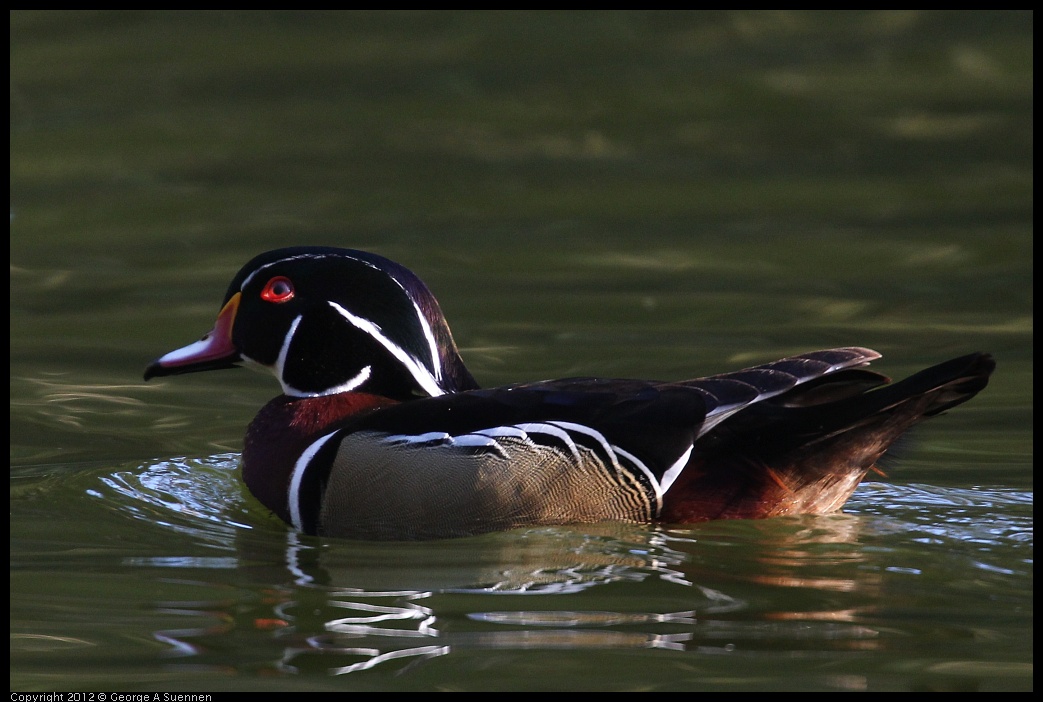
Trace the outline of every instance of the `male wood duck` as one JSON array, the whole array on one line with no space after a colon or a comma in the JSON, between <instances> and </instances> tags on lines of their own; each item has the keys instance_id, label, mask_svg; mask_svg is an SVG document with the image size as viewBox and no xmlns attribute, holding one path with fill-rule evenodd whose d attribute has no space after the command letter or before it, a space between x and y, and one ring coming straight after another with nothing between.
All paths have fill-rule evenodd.
<instances>
[{"instance_id":1,"label":"male wood duck","mask_svg":"<svg viewBox=\"0 0 1043 702\"><path fill-rule=\"evenodd\" d=\"M372 253L327 247L295 247L260 254L239 271L228 288L213 330L196 342L156 359L145 371L145 378L250 365L273 372L284 392L267 404L248 427L242 460L244 482L260 502L297 529L310 534L366 539L448 538L525 526L611 521L685 523L728 518L756 518L837 511L889 446L913 424L967 401L985 387L995 364L989 354L976 353L935 365L897 383L864 368L881 354L859 347L815 351L742 370L691 380L671 382L572 377L482 390L464 364L437 301L420 279L401 265Z\"/></svg>"}]
</instances>

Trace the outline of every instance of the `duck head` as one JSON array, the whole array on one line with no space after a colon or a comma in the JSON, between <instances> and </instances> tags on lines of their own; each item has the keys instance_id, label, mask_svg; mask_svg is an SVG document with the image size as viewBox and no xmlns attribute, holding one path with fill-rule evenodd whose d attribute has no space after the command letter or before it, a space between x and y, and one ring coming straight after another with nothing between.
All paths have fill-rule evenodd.
<instances>
[{"instance_id":1,"label":"duck head","mask_svg":"<svg viewBox=\"0 0 1043 702\"><path fill-rule=\"evenodd\" d=\"M156 358L145 371L145 378L236 367L244 363L264 368L275 375L287 396L314 397L354 391L369 393L400 401L476 388L477 384L463 363L439 305L427 287L410 270L379 255L353 250L323 247L294 247L267 252L252 259L233 279L224 298L214 328L199 341Z\"/></svg>"}]
</instances>

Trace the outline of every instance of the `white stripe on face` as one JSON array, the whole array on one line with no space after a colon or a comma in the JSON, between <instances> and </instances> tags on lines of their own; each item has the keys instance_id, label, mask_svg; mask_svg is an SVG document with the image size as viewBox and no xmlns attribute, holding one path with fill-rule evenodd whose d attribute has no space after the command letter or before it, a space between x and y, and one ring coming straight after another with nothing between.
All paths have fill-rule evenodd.
<instances>
[{"instance_id":1,"label":"white stripe on face","mask_svg":"<svg viewBox=\"0 0 1043 702\"><path fill-rule=\"evenodd\" d=\"M408 369L422 389L432 396L446 394L440 385L443 375L438 345L428 320L405 286L395 277L372 262L339 252L335 253L305 253L285 257L260 266L245 278L239 290L244 290L256 276L266 269L291 261L306 259L345 258L383 273L399 287L412 304L431 355L431 366L434 370L433 374L416 358L411 356L381 333L379 326L365 319L352 314L336 303L329 301L330 305L355 326L369 334L389 351ZM300 320L298 316L287 333L274 368L270 368L282 385L285 394L293 396L324 396L349 391L358 387L369 378L372 367L363 368L355 377L343 384L317 393L304 392L285 384L283 373L285 360L292 337Z\"/></svg>"},{"instance_id":2,"label":"white stripe on face","mask_svg":"<svg viewBox=\"0 0 1043 702\"><path fill-rule=\"evenodd\" d=\"M289 261L303 259L319 259L335 257L337 255L325 253L321 254L313 253L305 253L285 257L260 266L247 276L240 287L241 292L245 289L254 277L266 269ZM359 260L353 258L351 260Z\"/></svg>"},{"instance_id":3,"label":"white stripe on face","mask_svg":"<svg viewBox=\"0 0 1043 702\"><path fill-rule=\"evenodd\" d=\"M303 315L298 315L292 322L285 336L273 369L274 373L284 389L284 393L288 395L295 394L290 392L291 388L289 388L284 378L285 364L291 342L294 335ZM295 392L297 396L301 393Z\"/></svg>"},{"instance_id":4,"label":"white stripe on face","mask_svg":"<svg viewBox=\"0 0 1043 702\"><path fill-rule=\"evenodd\" d=\"M436 381L442 379L442 369L438 351L438 347L428 321L415 301L414 301L413 306L430 349L432 361L432 366L435 370L435 377Z\"/></svg>"},{"instance_id":5,"label":"white stripe on face","mask_svg":"<svg viewBox=\"0 0 1043 702\"><path fill-rule=\"evenodd\" d=\"M309 392L303 391L289 384L285 377L285 363L293 337L302 318L302 315L298 315L291 324L285 336L278 356L274 364L270 366L258 362L240 353L244 360L251 364L272 372L280 382L285 395L293 397L322 397L355 390L370 378L372 371L372 366L368 365L364 367L353 377L341 384L324 389L318 392Z\"/></svg>"},{"instance_id":6,"label":"white stripe on face","mask_svg":"<svg viewBox=\"0 0 1043 702\"><path fill-rule=\"evenodd\" d=\"M329 305L345 318L349 323L370 336L382 346L407 369L421 388L431 396L436 396L445 394L434 375L417 359L407 353L404 349L393 342L383 334L379 326L367 319L355 315L340 305L332 301L328 301Z\"/></svg>"}]
</instances>

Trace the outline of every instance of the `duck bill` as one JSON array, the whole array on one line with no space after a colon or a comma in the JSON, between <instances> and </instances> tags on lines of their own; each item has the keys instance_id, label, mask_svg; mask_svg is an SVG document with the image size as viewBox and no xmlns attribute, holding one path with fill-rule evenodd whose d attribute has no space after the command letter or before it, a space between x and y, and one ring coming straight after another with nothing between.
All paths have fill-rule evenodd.
<instances>
[{"instance_id":1,"label":"duck bill","mask_svg":"<svg viewBox=\"0 0 1043 702\"><path fill-rule=\"evenodd\" d=\"M168 353L153 361L145 370L144 377L146 381L154 377L167 376L202 371L223 369L237 367L242 359L232 340L232 330L242 294L236 292L219 313L214 328L198 341Z\"/></svg>"}]
</instances>

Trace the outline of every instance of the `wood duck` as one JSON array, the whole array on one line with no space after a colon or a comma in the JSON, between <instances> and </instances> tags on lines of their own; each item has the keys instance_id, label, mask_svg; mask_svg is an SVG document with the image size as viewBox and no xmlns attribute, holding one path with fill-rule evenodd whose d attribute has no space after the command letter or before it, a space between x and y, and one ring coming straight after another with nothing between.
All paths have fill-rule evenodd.
<instances>
[{"instance_id":1,"label":"wood duck","mask_svg":"<svg viewBox=\"0 0 1043 702\"><path fill-rule=\"evenodd\" d=\"M990 354L975 353L933 366L897 383L864 367L881 355L860 346L816 351L750 368L692 380L670 382L592 378L570 378L482 389L465 366L437 301L420 279L401 265L372 253L327 247L295 247L260 254L239 271L227 290L214 328L200 340L158 358L147 367L144 379L249 364L274 373L284 392L268 403L248 426L242 460L243 478L253 494L278 516L304 533L363 539L449 538L526 526L612 521L681 523L837 511L890 445L913 424L967 401L985 387L995 364Z\"/></svg>"}]
</instances>

